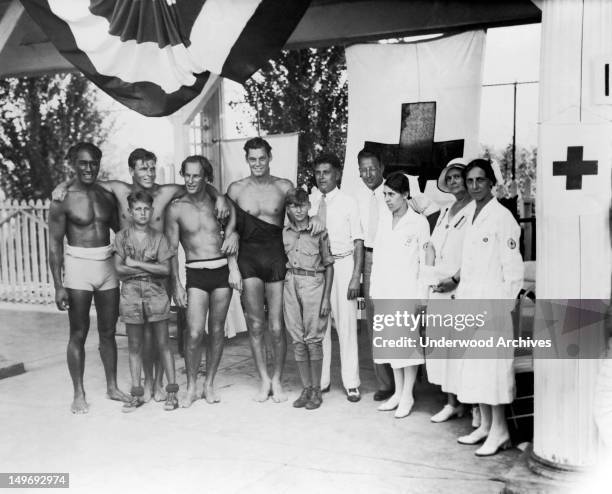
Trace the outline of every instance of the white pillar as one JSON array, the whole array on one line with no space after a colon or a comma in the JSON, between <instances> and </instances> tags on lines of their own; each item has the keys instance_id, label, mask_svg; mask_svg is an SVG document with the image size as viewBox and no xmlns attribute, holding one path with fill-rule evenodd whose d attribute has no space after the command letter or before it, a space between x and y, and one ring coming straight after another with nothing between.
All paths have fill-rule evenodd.
<instances>
[{"instance_id":1,"label":"white pillar","mask_svg":"<svg viewBox=\"0 0 612 494\"><path fill-rule=\"evenodd\" d=\"M612 74L612 2L608 0L543 0L538 3L542 10L538 168L536 200L537 234L537 295L539 299L608 299L610 295L610 278L611 262L608 211L611 197L612 97L605 98L605 63ZM593 417L594 388L600 360L550 360L534 359L534 441L530 467L536 472L551 477L582 470L596 462L598 453L598 433ZM583 160L597 160L597 175L583 175L581 188L566 189L566 177L553 175L553 161L566 161L569 146L583 148ZM608 84L608 92L612 96L612 75Z\"/></svg>"}]
</instances>

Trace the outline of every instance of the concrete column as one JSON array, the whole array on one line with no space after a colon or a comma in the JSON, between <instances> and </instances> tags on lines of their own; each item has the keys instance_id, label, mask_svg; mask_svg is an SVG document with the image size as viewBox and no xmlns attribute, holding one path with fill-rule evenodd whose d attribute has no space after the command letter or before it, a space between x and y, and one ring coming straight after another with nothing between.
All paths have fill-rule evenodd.
<instances>
[{"instance_id":1,"label":"concrete column","mask_svg":"<svg viewBox=\"0 0 612 494\"><path fill-rule=\"evenodd\" d=\"M538 3L542 10L538 168L536 200L537 234L537 295L539 299L608 299L610 295L610 279L611 263L608 212L611 196L612 126L612 2L605 0L544 0ZM555 360L534 359L534 442L530 468L540 474L553 478L584 469L596 462L599 448L598 432L593 417L594 388L600 360L559 359ZM582 148L582 160L597 160L597 174L582 176L580 187L567 184L566 177L553 174L553 161L570 161L567 147ZM605 352L602 323L601 354ZM607 63L609 81L605 81Z\"/></svg>"}]
</instances>

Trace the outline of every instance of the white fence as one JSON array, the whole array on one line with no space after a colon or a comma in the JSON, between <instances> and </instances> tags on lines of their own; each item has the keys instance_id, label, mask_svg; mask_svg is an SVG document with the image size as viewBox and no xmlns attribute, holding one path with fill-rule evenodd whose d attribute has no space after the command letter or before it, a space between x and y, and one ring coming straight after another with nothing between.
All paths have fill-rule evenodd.
<instances>
[{"instance_id":1,"label":"white fence","mask_svg":"<svg viewBox=\"0 0 612 494\"><path fill-rule=\"evenodd\" d=\"M48 264L48 228L47 224L49 207L49 201L14 201L0 202L0 301L45 304L54 303L53 282Z\"/></svg>"}]
</instances>

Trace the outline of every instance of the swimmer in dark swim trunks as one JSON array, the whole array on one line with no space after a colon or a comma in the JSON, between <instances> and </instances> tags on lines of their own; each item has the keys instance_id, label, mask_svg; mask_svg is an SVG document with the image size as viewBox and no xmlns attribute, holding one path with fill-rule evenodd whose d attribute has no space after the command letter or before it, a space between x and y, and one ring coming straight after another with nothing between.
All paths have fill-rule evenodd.
<instances>
[{"instance_id":1,"label":"swimmer in dark swim trunks","mask_svg":"<svg viewBox=\"0 0 612 494\"><path fill-rule=\"evenodd\" d=\"M211 164L203 156L191 156L182 161L181 174L185 181L186 195L174 201L168 206L166 214L166 235L172 247L177 247L180 240L186 254L187 290L183 288L178 275L178 263L175 256L172 262L172 273L174 297L178 306L187 308L187 330L185 346L185 365L187 373L187 391L182 407L189 407L198 397L196 389L197 372L202 358L202 342L209 306L210 314L208 321L208 345L206 351L206 377L202 396L209 404L220 401L214 390L214 380L222 354L224 342L224 326L233 288L241 290L241 280L235 256L222 257L221 248L223 240L220 226L214 214L214 203L204 186L206 182L212 181L213 173ZM235 211L231 208L229 222L225 229L225 234L230 236L235 224Z\"/></svg>"},{"instance_id":2,"label":"swimmer in dark swim trunks","mask_svg":"<svg viewBox=\"0 0 612 494\"><path fill-rule=\"evenodd\" d=\"M283 318L283 289L286 259L282 239L282 229L285 217L285 195L293 186L291 181L270 175L271 146L263 138L257 137L247 141L244 147L247 162L251 172L249 176L230 184L227 194L236 204L237 228L240 238L238 261L243 280L242 304L244 309L254 361L261 380L261 386L254 399L260 402L266 401L270 395L275 403L287 400L282 387L281 380L286 353L286 340ZM268 372L264 349L263 331L267 327L270 333L274 351L274 370L271 378ZM312 222L313 234L323 230L323 225L314 218ZM265 322L264 301L267 301L268 318Z\"/></svg>"},{"instance_id":3,"label":"swimmer in dark swim trunks","mask_svg":"<svg viewBox=\"0 0 612 494\"><path fill-rule=\"evenodd\" d=\"M214 259L186 261L186 289L195 288L205 291L210 295L215 289L222 288L229 288L229 271L227 257L219 257Z\"/></svg>"}]
</instances>

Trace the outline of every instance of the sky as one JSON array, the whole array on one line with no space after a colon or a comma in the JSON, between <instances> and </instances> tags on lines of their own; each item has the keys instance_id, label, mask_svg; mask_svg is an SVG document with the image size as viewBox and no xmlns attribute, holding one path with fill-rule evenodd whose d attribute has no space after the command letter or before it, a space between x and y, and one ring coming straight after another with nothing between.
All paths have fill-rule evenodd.
<instances>
[{"instance_id":1,"label":"sky","mask_svg":"<svg viewBox=\"0 0 612 494\"><path fill-rule=\"evenodd\" d=\"M500 150L511 142L513 118L513 83L538 81L539 66L540 24L490 29L487 34L486 48L484 64L480 135L481 144ZM112 174L118 178L127 178L127 156L135 147L143 147L157 153L159 163L168 163L172 161L173 147L172 127L168 118L149 118L127 109L100 91L100 104L109 110L115 122L112 134L104 148L106 166L112 169ZM518 84L517 89L517 147L535 148L537 141L538 84ZM240 137L236 130L236 123L246 119L239 108L234 110L227 109L225 113L227 138ZM235 99L241 99L241 86L232 82L226 88ZM500 84L511 83L507 86L487 87L488 84Z\"/></svg>"}]
</instances>

